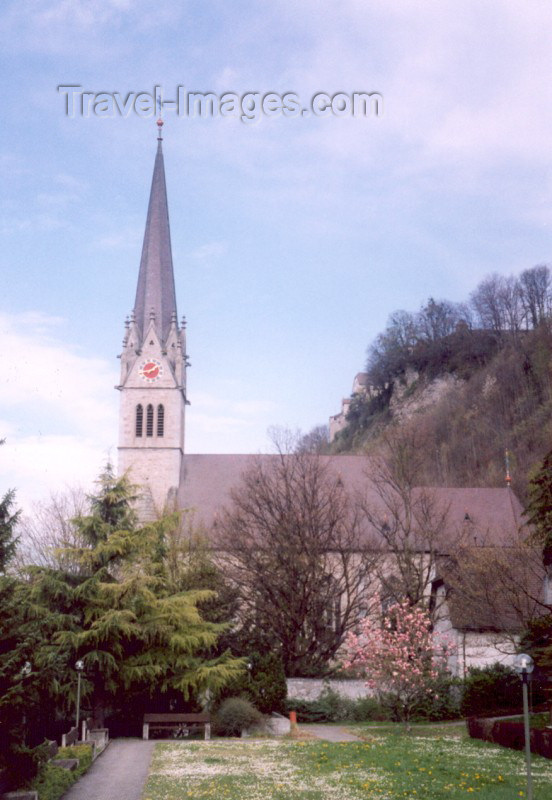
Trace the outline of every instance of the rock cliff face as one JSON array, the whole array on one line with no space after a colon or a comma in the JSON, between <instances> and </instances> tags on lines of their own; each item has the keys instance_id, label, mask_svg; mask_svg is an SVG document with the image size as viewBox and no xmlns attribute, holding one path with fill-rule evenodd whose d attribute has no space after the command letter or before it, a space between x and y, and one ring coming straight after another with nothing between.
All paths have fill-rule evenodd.
<instances>
[{"instance_id":1,"label":"rock cliff face","mask_svg":"<svg viewBox=\"0 0 552 800\"><path fill-rule=\"evenodd\" d=\"M430 381L413 370L408 369L404 377L404 381L398 381L394 385L389 407L392 419L398 422L406 422L412 420L416 415L427 411L434 407L449 393L457 390L464 382L451 374L445 374Z\"/></svg>"}]
</instances>

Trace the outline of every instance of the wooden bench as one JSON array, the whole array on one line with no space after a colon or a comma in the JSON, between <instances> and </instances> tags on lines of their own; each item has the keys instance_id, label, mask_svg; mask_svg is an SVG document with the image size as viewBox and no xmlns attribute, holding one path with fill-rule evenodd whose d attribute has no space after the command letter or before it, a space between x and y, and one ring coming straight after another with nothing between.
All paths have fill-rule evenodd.
<instances>
[{"instance_id":1,"label":"wooden bench","mask_svg":"<svg viewBox=\"0 0 552 800\"><path fill-rule=\"evenodd\" d=\"M181 713L149 713L144 715L143 722L143 739L147 740L151 731L164 731L169 732L172 738L186 738L192 733L203 730L205 740L209 740L211 731L210 720L210 715L207 713L193 713L189 714Z\"/></svg>"}]
</instances>

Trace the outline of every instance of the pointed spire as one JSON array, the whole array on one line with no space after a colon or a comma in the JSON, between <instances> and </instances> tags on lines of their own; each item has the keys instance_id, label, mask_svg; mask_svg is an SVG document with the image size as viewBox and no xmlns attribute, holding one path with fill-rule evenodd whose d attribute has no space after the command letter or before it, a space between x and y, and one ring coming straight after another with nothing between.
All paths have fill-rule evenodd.
<instances>
[{"instance_id":1,"label":"pointed spire","mask_svg":"<svg viewBox=\"0 0 552 800\"><path fill-rule=\"evenodd\" d=\"M160 118L157 122L158 128L158 145L153 174L135 303L134 311L137 324L143 337L147 329L151 310L154 312L160 338L164 340L168 334L173 314L176 314L176 302L166 187L162 145L162 130L163 122Z\"/></svg>"}]
</instances>

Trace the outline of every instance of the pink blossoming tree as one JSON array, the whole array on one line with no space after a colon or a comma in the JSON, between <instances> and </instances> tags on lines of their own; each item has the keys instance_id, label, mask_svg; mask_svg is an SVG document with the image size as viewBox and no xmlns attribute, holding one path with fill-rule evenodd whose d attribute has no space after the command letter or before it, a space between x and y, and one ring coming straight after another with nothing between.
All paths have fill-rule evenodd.
<instances>
[{"instance_id":1,"label":"pink blossoming tree","mask_svg":"<svg viewBox=\"0 0 552 800\"><path fill-rule=\"evenodd\" d=\"M437 694L437 686L442 678L451 647L445 640L437 641L434 637L429 613L421 607L412 607L406 602L398 602L388 608L382 619L366 618L361 622L359 634L349 633L345 642L347 656L345 666L359 671L366 679L366 684L375 691L381 701L390 704L409 730L412 711L419 702Z\"/></svg>"}]
</instances>

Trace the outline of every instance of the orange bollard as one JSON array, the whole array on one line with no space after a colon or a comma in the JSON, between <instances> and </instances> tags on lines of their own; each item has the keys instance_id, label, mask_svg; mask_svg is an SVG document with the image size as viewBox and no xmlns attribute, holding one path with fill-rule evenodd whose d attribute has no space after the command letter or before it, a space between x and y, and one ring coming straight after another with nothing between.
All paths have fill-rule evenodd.
<instances>
[{"instance_id":1,"label":"orange bollard","mask_svg":"<svg viewBox=\"0 0 552 800\"><path fill-rule=\"evenodd\" d=\"M290 711L289 713L289 717L291 725L293 726L297 724L297 718L296 711Z\"/></svg>"}]
</instances>

